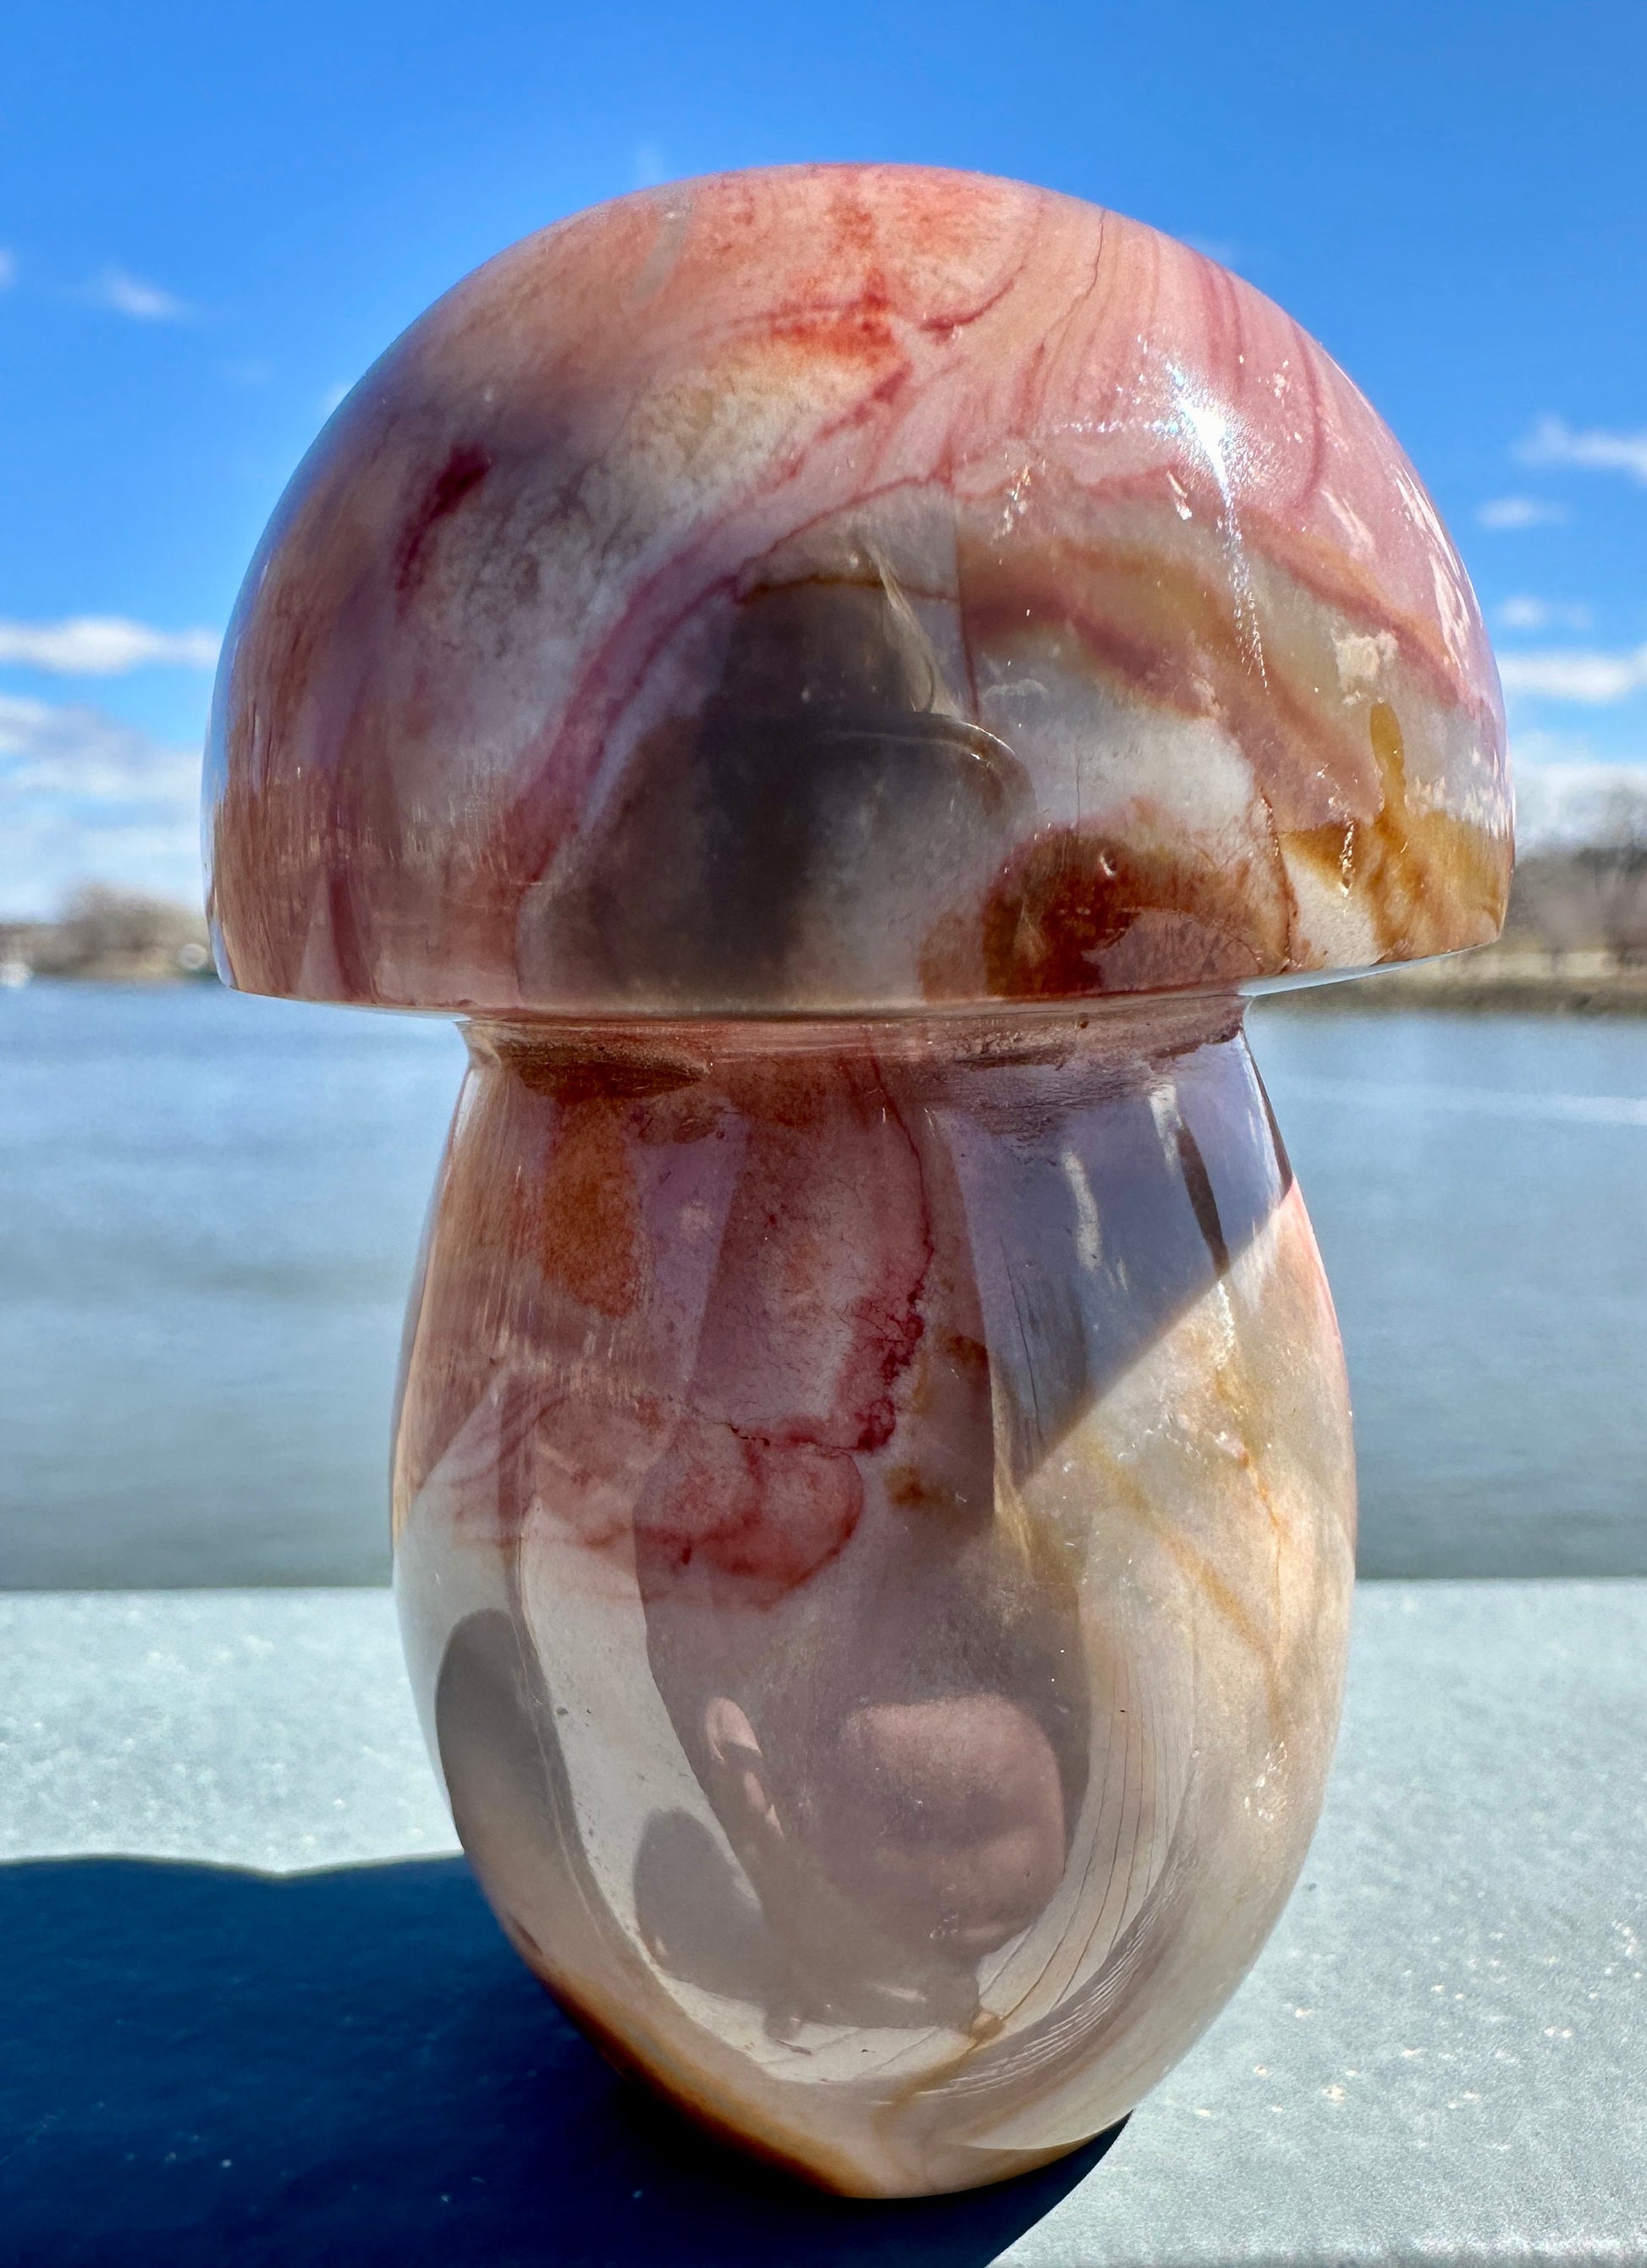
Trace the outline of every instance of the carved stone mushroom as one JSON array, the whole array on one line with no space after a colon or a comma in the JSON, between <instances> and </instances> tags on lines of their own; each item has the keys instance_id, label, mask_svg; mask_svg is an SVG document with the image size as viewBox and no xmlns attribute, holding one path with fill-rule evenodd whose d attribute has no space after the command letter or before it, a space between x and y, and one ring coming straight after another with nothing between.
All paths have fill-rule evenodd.
<instances>
[{"instance_id":1,"label":"carved stone mushroom","mask_svg":"<svg viewBox=\"0 0 1647 2268\"><path fill-rule=\"evenodd\" d=\"M1501 707L1478 608L1431 502L1385 426L1325 352L1252 288L1148 227L1020 184L911 167L818 166L720 177L634 195L530 237L454 288L392 348L342 406L292 483L246 583L222 666L208 780L212 917L225 979L250 990L463 1014L471 1051L408 1323L393 1489L398 1590L412 1678L468 1852L521 1954L606 2050L712 2127L839 2191L897 2196L993 2182L1066 2151L1126 2112L1207 2024L1252 1961L1294 1881L1316 1818L1338 1716L1352 1571L1355 1484L1341 1355L1317 1249L1241 1030L1244 995L1269 982L1446 952L1497 934L1511 857Z\"/></svg>"}]
</instances>

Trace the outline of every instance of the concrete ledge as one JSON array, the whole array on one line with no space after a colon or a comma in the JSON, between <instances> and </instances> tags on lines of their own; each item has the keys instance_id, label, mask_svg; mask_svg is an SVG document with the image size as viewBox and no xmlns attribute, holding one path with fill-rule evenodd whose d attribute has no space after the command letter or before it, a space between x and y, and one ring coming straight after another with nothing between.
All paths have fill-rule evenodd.
<instances>
[{"instance_id":1,"label":"concrete ledge","mask_svg":"<svg viewBox=\"0 0 1647 2268\"><path fill-rule=\"evenodd\" d=\"M387 1590L274 1590L0 1594L0 1859L113 1854L196 1860L276 1874L454 1852L459 1849L406 1686L393 1602Z\"/></svg>"},{"instance_id":2,"label":"concrete ledge","mask_svg":"<svg viewBox=\"0 0 1647 2268\"><path fill-rule=\"evenodd\" d=\"M117 1853L311 1876L280 1885L181 1870L18 1864L0 1871L7 1909L0 2155L0 2225L22 2233L18 2260L195 2260L710 2261L1151 2264L1647 2260L1647 1582L1363 1586L1344 1739L1323 1826L1291 1908L1237 1999L1102 2159L954 2206L838 2209L787 2190L640 2111L528 1984L455 1866L371 1867L450 1848L450 1833L402 1683L388 1600L380 1593L21 1595L0 1600L0 1848L14 1862ZM259 1992L230 2022L165 2016L159 1997ZM294 1992L307 2000L300 2036L258 2058L246 2030L277 2035ZM101 2033L92 2015L126 1994L132 2012ZM48 1991L84 2003L48 2011Z\"/></svg>"}]
</instances>

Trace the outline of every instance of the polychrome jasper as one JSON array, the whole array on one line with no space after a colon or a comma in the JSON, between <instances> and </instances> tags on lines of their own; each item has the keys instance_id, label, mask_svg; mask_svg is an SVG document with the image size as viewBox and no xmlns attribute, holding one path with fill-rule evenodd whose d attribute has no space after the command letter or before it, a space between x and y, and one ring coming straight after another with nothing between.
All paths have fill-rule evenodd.
<instances>
[{"instance_id":1,"label":"polychrome jasper","mask_svg":"<svg viewBox=\"0 0 1647 2268\"><path fill-rule=\"evenodd\" d=\"M713 179L631 196L530 238L455 288L361 382L293 481L247 582L222 666L208 780L212 914L225 977L252 990L465 1013L471 1052L409 1321L394 1478L397 1583L412 1677L467 1851L521 1954L609 2053L716 2129L840 2191L897 2196L991 2182L1063 2152L1124 2114L1206 2025L1252 1960L1295 1879L1318 1810L1338 1715L1352 1570L1355 1489L1342 1360L1315 1245L1242 1031L1243 994L1270 981L1446 951L1497 933L1511 857L1501 710L1479 611L1434 508L1385 428L1324 352L1249 286L1141 225L1021 185L903 167L805 167Z\"/></svg>"}]
</instances>

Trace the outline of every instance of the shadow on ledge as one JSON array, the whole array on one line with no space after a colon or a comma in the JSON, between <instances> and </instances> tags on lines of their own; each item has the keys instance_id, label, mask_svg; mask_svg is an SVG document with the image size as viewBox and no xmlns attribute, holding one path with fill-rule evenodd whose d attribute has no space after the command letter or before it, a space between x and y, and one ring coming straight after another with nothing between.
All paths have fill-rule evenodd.
<instances>
[{"instance_id":1,"label":"shadow on ledge","mask_svg":"<svg viewBox=\"0 0 1647 2268\"><path fill-rule=\"evenodd\" d=\"M926 2203L866 2204L826 2198L720 2148L615 2076L526 1974L502 1938L461 1860L394 1864L280 1881L202 1866L74 1859L0 1867L0 2256L28 2268L112 2264L417 2264L697 2268L811 2268L814 2263L970 2268L988 2262L1050 2210L1103 2155L1119 2128L1052 2168L998 2187Z\"/></svg>"}]
</instances>

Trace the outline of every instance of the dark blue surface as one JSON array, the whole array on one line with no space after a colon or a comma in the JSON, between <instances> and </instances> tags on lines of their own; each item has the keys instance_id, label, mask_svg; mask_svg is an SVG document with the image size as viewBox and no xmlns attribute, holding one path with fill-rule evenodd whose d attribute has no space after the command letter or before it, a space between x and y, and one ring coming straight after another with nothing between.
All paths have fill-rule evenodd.
<instances>
[{"instance_id":1,"label":"dark blue surface","mask_svg":"<svg viewBox=\"0 0 1647 2268\"><path fill-rule=\"evenodd\" d=\"M696 2264L853 2264L980 2268L1041 2217L1102 2157L1112 2133L1039 2175L929 2204L868 2205L824 2197L721 2149L614 2075L532 1981L506 1947L461 1860L376 1867L277 1881L223 1869L124 1860L72 1860L0 1867L0 2258L18 2268L164 2261L169 2267L452 2263L472 2268L543 2263L696 2268Z\"/></svg>"}]
</instances>

